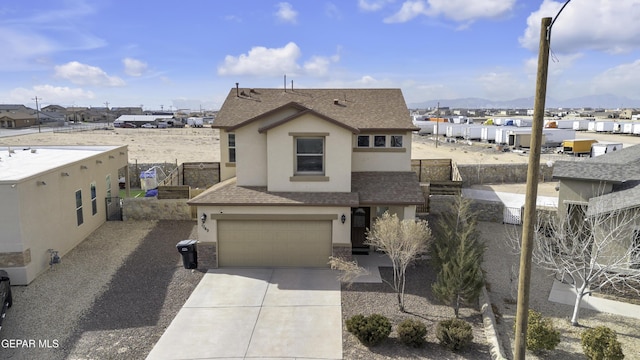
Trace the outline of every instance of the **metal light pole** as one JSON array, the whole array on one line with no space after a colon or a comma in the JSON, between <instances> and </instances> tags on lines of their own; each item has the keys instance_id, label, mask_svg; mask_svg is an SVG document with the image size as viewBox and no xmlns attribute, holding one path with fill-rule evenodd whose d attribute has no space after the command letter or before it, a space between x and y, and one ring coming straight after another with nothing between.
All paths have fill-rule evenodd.
<instances>
[{"instance_id":1,"label":"metal light pole","mask_svg":"<svg viewBox=\"0 0 640 360\"><path fill-rule=\"evenodd\" d=\"M544 119L548 65L551 26L552 17L542 18L541 26L536 89L534 109L534 117L530 147L531 151L529 157L527 177L526 196L523 221L521 251L519 274L515 338L514 360L525 360L527 327L529 304L531 271L534 229L536 221L536 204L542 137L542 131L544 124Z\"/></svg>"}]
</instances>

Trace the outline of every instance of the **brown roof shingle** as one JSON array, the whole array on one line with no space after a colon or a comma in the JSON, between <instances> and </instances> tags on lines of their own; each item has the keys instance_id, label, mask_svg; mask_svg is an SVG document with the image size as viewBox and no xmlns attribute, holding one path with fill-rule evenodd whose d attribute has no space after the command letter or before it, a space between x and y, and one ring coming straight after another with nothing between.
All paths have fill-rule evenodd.
<instances>
[{"instance_id":1,"label":"brown roof shingle","mask_svg":"<svg viewBox=\"0 0 640 360\"><path fill-rule=\"evenodd\" d=\"M413 125L404 98L400 89L298 89L294 90L274 89L240 89L237 93L236 88L232 88L216 117L213 127L220 128L235 128L259 118L264 114L289 104L301 111L308 109L343 124L348 127L363 130L418 130Z\"/></svg>"},{"instance_id":2,"label":"brown roof shingle","mask_svg":"<svg viewBox=\"0 0 640 360\"><path fill-rule=\"evenodd\" d=\"M215 185L188 202L189 205L202 206L238 205L243 206L345 206L354 207L364 205L416 205L423 204L425 200L418 181L417 176L414 172L353 172L352 177L352 192L269 192L266 187L250 186L237 186L235 177L226 181Z\"/></svg>"}]
</instances>

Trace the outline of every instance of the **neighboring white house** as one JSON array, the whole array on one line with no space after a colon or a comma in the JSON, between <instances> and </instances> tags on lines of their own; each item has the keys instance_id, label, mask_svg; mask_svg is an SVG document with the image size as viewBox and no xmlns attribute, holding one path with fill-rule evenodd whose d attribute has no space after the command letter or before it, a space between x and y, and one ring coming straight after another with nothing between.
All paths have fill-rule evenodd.
<instances>
[{"instance_id":1,"label":"neighboring white house","mask_svg":"<svg viewBox=\"0 0 640 360\"><path fill-rule=\"evenodd\" d=\"M366 250L365 233L376 217L388 210L401 218L414 219L416 206L425 201L416 173L411 171L411 151L412 131L419 130L412 123L403 95L399 89L245 89L233 88L218 113L213 127L220 129L221 182L190 201L190 205L198 207L200 225L198 234L200 259L210 266L295 266L326 267L330 255L350 258L353 250Z\"/></svg>"},{"instance_id":2,"label":"neighboring white house","mask_svg":"<svg viewBox=\"0 0 640 360\"><path fill-rule=\"evenodd\" d=\"M122 169L128 179L128 152L126 146L61 146L57 147L31 146L0 147L0 234L0 268L9 272L12 284L27 285L50 266L51 250L58 252L59 256L66 254L106 221L108 203L107 198L118 197L118 171Z\"/></svg>"}]
</instances>

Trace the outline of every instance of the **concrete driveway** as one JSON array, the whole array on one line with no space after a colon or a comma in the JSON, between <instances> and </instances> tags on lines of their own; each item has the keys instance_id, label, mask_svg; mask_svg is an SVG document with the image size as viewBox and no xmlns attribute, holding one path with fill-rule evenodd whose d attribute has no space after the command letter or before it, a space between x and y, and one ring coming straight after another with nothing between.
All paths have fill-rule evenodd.
<instances>
[{"instance_id":1,"label":"concrete driveway","mask_svg":"<svg viewBox=\"0 0 640 360\"><path fill-rule=\"evenodd\" d=\"M327 269L289 268L235 268L209 270L148 356L147 360L164 359L256 359L279 358L342 359L342 330L340 285L335 272Z\"/></svg>"}]
</instances>

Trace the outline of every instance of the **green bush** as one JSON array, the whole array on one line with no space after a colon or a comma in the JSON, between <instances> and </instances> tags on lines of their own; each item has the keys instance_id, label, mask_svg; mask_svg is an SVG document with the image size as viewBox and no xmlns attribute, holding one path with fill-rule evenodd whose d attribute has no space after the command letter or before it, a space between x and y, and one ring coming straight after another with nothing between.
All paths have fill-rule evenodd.
<instances>
[{"instance_id":1,"label":"green bush","mask_svg":"<svg viewBox=\"0 0 640 360\"><path fill-rule=\"evenodd\" d=\"M544 350L554 350L561 340L560 331L556 330L550 319L542 317L541 314L529 308L526 344L528 350L536 352Z\"/></svg>"},{"instance_id":2,"label":"green bush","mask_svg":"<svg viewBox=\"0 0 640 360\"><path fill-rule=\"evenodd\" d=\"M621 344L617 339L617 333L606 326L599 326L592 329L588 329L581 334L581 342L584 354L591 360L620 360L625 358L622 350Z\"/></svg>"},{"instance_id":3,"label":"green bush","mask_svg":"<svg viewBox=\"0 0 640 360\"><path fill-rule=\"evenodd\" d=\"M397 331L401 342L406 345L414 347L420 347L424 345L426 341L425 337L427 333L427 329L423 322L417 320L407 319L400 323L397 327Z\"/></svg>"},{"instance_id":4,"label":"green bush","mask_svg":"<svg viewBox=\"0 0 640 360\"><path fill-rule=\"evenodd\" d=\"M388 318L382 315L377 314L373 314L368 317L361 315L355 315L346 321L347 330L358 338L365 346L374 346L379 344L387 338L391 332L391 324Z\"/></svg>"},{"instance_id":5,"label":"green bush","mask_svg":"<svg viewBox=\"0 0 640 360\"><path fill-rule=\"evenodd\" d=\"M437 324L436 331L436 336L440 344L453 351L461 350L467 346L472 342L473 338L472 326L467 322L461 319L453 318L452 319L441 321Z\"/></svg>"}]
</instances>

